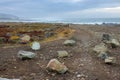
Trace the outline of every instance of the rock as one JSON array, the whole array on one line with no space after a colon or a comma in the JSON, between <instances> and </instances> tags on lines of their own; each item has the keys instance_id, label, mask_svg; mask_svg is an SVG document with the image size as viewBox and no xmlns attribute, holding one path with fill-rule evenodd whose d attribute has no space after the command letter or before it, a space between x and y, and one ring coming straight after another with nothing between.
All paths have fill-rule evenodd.
<instances>
[{"instance_id":1,"label":"rock","mask_svg":"<svg viewBox=\"0 0 120 80\"><path fill-rule=\"evenodd\" d=\"M116 47L120 46L120 44L118 40L116 39L112 39L111 42L113 48L115 46Z\"/></svg>"},{"instance_id":2,"label":"rock","mask_svg":"<svg viewBox=\"0 0 120 80\"><path fill-rule=\"evenodd\" d=\"M61 63L56 59L51 59L48 64L47 66L47 70L51 71L55 71L59 73L63 73L62 74L68 71L68 69L65 65Z\"/></svg>"},{"instance_id":3,"label":"rock","mask_svg":"<svg viewBox=\"0 0 120 80\"><path fill-rule=\"evenodd\" d=\"M58 53L58 57L67 57L68 56L68 52L66 51L57 51Z\"/></svg>"},{"instance_id":4,"label":"rock","mask_svg":"<svg viewBox=\"0 0 120 80\"><path fill-rule=\"evenodd\" d=\"M81 78L80 80L87 80L85 78Z\"/></svg>"},{"instance_id":5,"label":"rock","mask_svg":"<svg viewBox=\"0 0 120 80\"><path fill-rule=\"evenodd\" d=\"M79 74L78 73L77 78L85 77L85 75L83 74Z\"/></svg>"},{"instance_id":6,"label":"rock","mask_svg":"<svg viewBox=\"0 0 120 80\"><path fill-rule=\"evenodd\" d=\"M35 41L35 42L32 43L31 48L34 50L39 50L40 48L40 43Z\"/></svg>"},{"instance_id":7,"label":"rock","mask_svg":"<svg viewBox=\"0 0 120 80\"><path fill-rule=\"evenodd\" d=\"M103 42L105 39L105 41L109 41L111 38L112 37L108 34L103 34L102 37Z\"/></svg>"},{"instance_id":8,"label":"rock","mask_svg":"<svg viewBox=\"0 0 120 80\"><path fill-rule=\"evenodd\" d=\"M28 43L30 41L31 37L28 35L24 35L20 38L22 44L23 43Z\"/></svg>"},{"instance_id":9,"label":"rock","mask_svg":"<svg viewBox=\"0 0 120 80\"><path fill-rule=\"evenodd\" d=\"M66 40L64 43L64 45L69 46L71 46L75 45L76 41L72 40Z\"/></svg>"},{"instance_id":10,"label":"rock","mask_svg":"<svg viewBox=\"0 0 120 80\"><path fill-rule=\"evenodd\" d=\"M21 80L19 79L10 79L4 78L0 78L0 80Z\"/></svg>"},{"instance_id":11,"label":"rock","mask_svg":"<svg viewBox=\"0 0 120 80\"><path fill-rule=\"evenodd\" d=\"M93 50L94 51L97 53L107 52L108 50L107 46L103 43L100 44L95 46Z\"/></svg>"},{"instance_id":12,"label":"rock","mask_svg":"<svg viewBox=\"0 0 120 80\"><path fill-rule=\"evenodd\" d=\"M105 63L107 64L111 64L115 63L115 58L113 57L109 57L105 59Z\"/></svg>"},{"instance_id":13,"label":"rock","mask_svg":"<svg viewBox=\"0 0 120 80\"><path fill-rule=\"evenodd\" d=\"M104 42L104 43L111 44L111 45L113 48L118 47L120 46L120 44L119 40L116 39L112 37L108 34L103 34L102 39Z\"/></svg>"},{"instance_id":14,"label":"rock","mask_svg":"<svg viewBox=\"0 0 120 80\"><path fill-rule=\"evenodd\" d=\"M23 60L30 59L31 59L35 58L36 54L32 52L24 51L22 51L22 50L18 52L18 57Z\"/></svg>"},{"instance_id":15,"label":"rock","mask_svg":"<svg viewBox=\"0 0 120 80\"><path fill-rule=\"evenodd\" d=\"M113 48L119 47L120 46L120 42L116 39L112 38L114 39L112 39L109 41L105 41L105 43L110 44L112 47Z\"/></svg>"},{"instance_id":16,"label":"rock","mask_svg":"<svg viewBox=\"0 0 120 80\"><path fill-rule=\"evenodd\" d=\"M49 31L45 33L45 37L48 38L49 37L54 36L54 34L56 33L52 32Z\"/></svg>"},{"instance_id":17,"label":"rock","mask_svg":"<svg viewBox=\"0 0 120 80\"><path fill-rule=\"evenodd\" d=\"M101 53L97 56L102 59L104 59L108 58L108 54L104 52Z\"/></svg>"},{"instance_id":18,"label":"rock","mask_svg":"<svg viewBox=\"0 0 120 80\"><path fill-rule=\"evenodd\" d=\"M80 78L82 76L79 74L78 73L77 78Z\"/></svg>"}]
</instances>

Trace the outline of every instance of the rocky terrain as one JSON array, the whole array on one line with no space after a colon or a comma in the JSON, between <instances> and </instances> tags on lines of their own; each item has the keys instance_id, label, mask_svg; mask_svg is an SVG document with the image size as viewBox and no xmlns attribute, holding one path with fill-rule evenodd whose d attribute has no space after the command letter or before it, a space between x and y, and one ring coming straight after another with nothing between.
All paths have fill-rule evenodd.
<instances>
[{"instance_id":1,"label":"rocky terrain","mask_svg":"<svg viewBox=\"0 0 120 80\"><path fill-rule=\"evenodd\" d=\"M43 41L40 41L40 50L32 50L30 46L28 44L29 42L26 44L6 42L0 44L1 45L0 50L0 77L3 78L13 79L28 80L120 80L120 71L119 73L120 67L120 46L115 47L115 48L110 45L112 44L107 44L108 51L107 52L105 51L110 57L114 57L116 59L115 63L110 64L106 64L104 60L98 57L99 54L97 53L93 50L96 45L98 45L103 42L102 40L103 34L108 34L112 36L112 37L120 42L120 26L113 26L95 25L83 25L71 24L66 28L60 28L64 26L65 25L59 26L60 30L55 29L55 33L58 35L54 37L53 36L47 37L47 41L45 38ZM18 57L18 53L20 50L29 51L35 53L36 55L33 59L27 60L22 60ZM62 72L58 69L56 69L60 66L56 67L55 66L54 62L52 68L51 65L47 64L50 63L50 60L58 62L57 63L57 65L60 65L62 69L61 70L65 70L65 72L63 71ZM52 69L54 69L54 71L49 70L47 69L48 67ZM71 44L69 41L65 42L67 40L73 40ZM71 31L65 31L68 30L72 30L72 34ZM52 24L53 28L55 27ZM65 44L70 43L67 45Z\"/></svg>"}]
</instances>

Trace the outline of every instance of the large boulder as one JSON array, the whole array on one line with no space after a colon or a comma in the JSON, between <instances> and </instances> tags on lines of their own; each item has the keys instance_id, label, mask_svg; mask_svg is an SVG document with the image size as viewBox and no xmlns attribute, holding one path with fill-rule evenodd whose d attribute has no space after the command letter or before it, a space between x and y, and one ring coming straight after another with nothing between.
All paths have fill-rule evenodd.
<instances>
[{"instance_id":1,"label":"large boulder","mask_svg":"<svg viewBox=\"0 0 120 80\"><path fill-rule=\"evenodd\" d=\"M50 71L54 71L58 73L62 73L63 74L68 71L68 69L65 65L61 63L56 59L51 59L48 64L47 66L47 70Z\"/></svg>"},{"instance_id":2,"label":"large boulder","mask_svg":"<svg viewBox=\"0 0 120 80\"><path fill-rule=\"evenodd\" d=\"M10 79L4 78L0 78L0 80L21 80L19 79Z\"/></svg>"},{"instance_id":3,"label":"large boulder","mask_svg":"<svg viewBox=\"0 0 120 80\"><path fill-rule=\"evenodd\" d=\"M21 60L31 59L35 58L36 54L32 52L24 51L20 50L18 53L18 58L23 59Z\"/></svg>"},{"instance_id":4,"label":"large boulder","mask_svg":"<svg viewBox=\"0 0 120 80\"><path fill-rule=\"evenodd\" d=\"M101 53L109 51L108 50L107 46L103 43L102 43L98 45L97 45L93 48L93 52L94 51L97 53Z\"/></svg>"},{"instance_id":5,"label":"large boulder","mask_svg":"<svg viewBox=\"0 0 120 80\"><path fill-rule=\"evenodd\" d=\"M62 57L61 58L63 57L67 57L68 56L68 52L66 51L57 51L58 53L58 57Z\"/></svg>"},{"instance_id":6,"label":"large boulder","mask_svg":"<svg viewBox=\"0 0 120 80\"><path fill-rule=\"evenodd\" d=\"M112 64L116 62L115 58L113 57L109 57L105 59L105 63L108 64Z\"/></svg>"},{"instance_id":7,"label":"large boulder","mask_svg":"<svg viewBox=\"0 0 120 80\"><path fill-rule=\"evenodd\" d=\"M66 40L64 43L64 45L68 46L72 46L75 45L76 41L74 40Z\"/></svg>"},{"instance_id":8,"label":"large boulder","mask_svg":"<svg viewBox=\"0 0 120 80\"><path fill-rule=\"evenodd\" d=\"M34 42L31 44L31 48L34 50L39 50L40 48L40 43L35 41L36 42Z\"/></svg>"}]
</instances>

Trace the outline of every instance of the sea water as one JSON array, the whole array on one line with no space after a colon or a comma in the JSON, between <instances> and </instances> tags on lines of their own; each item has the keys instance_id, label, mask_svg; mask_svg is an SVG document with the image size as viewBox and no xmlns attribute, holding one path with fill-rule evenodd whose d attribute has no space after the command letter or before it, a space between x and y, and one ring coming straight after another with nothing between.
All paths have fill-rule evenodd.
<instances>
[{"instance_id":1,"label":"sea water","mask_svg":"<svg viewBox=\"0 0 120 80\"><path fill-rule=\"evenodd\" d=\"M34 22L47 23L66 23L79 24L101 24L105 23L114 24L120 24L120 18L67 18L65 19L57 19L53 20L55 19L51 20L46 20L42 19L34 20L0 20L0 22L30 22L30 23Z\"/></svg>"}]
</instances>

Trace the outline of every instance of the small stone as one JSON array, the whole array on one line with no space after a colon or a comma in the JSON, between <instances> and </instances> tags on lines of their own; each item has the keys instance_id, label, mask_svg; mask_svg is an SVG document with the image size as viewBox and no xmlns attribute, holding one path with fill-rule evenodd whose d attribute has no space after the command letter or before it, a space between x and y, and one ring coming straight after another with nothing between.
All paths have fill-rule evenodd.
<instances>
[{"instance_id":1,"label":"small stone","mask_svg":"<svg viewBox=\"0 0 120 80\"><path fill-rule=\"evenodd\" d=\"M47 66L47 70L52 71L56 71L56 72L64 74L64 73L68 71L68 69L65 65L61 63L56 59L51 59L48 64Z\"/></svg>"},{"instance_id":2,"label":"small stone","mask_svg":"<svg viewBox=\"0 0 120 80\"><path fill-rule=\"evenodd\" d=\"M66 51L57 51L58 53L58 57L67 57L68 56L68 52Z\"/></svg>"},{"instance_id":3,"label":"small stone","mask_svg":"<svg viewBox=\"0 0 120 80\"><path fill-rule=\"evenodd\" d=\"M113 57L109 57L105 59L105 63L107 64L111 64L115 63L115 58Z\"/></svg>"},{"instance_id":4,"label":"small stone","mask_svg":"<svg viewBox=\"0 0 120 80\"><path fill-rule=\"evenodd\" d=\"M104 52L101 53L97 56L102 59L104 59L108 58L108 54Z\"/></svg>"},{"instance_id":5,"label":"small stone","mask_svg":"<svg viewBox=\"0 0 120 80\"><path fill-rule=\"evenodd\" d=\"M14 67L15 70L17 67Z\"/></svg>"},{"instance_id":6,"label":"small stone","mask_svg":"<svg viewBox=\"0 0 120 80\"><path fill-rule=\"evenodd\" d=\"M84 80L86 76L83 74L79 74L78 73L77 78L82 78L80 79L84 78Z\"/></svg>"},{"instance_id":7,"label":"small stone","mask_svg":"<svg viewBox=\"0 0 120 80\"><path fill-rule=\"evenodd\" d=\"M83 64L79 64L79 67L83 67L85 65Z\"/></svg>"},{"instance_id":8,"label":"small stone","mask_svg":"<svg viewBox=\"0 0 120 80\"><path fill-rule=\"evenodd\" d=\"M75 45L76 41L72 40L66 40L64 43L64 45L69 46L71 46Z\"/></svg>"},{"instance_id":9,"label":"small stone","mask_svg":"<svg viewBox=\"0 0 120 80\"><path fill-rule=\"evenodd\" d=\"M32 73L29 75L34 76L36 75L36 73Z\"/></svg>"},{"instance_id":10,"label":"small stone","mask_svg":"<svg viewBox=\"0 0 120 80\"><path fill-rule=\"evenodd\" d=\"M77 78L80 78L82 76L79 74L78 73Z\"/></svg>"},{"instance_id":11,"label":"small stone","mask_svg":"<svg viewBox=\"0 0 120 80\"><path fill-rule=\"evenodd\" d=\"M33 59L36 55L36 54L32 52L24 51L20 50L18 53L18 57L23 60L29 59Z\"/></svg>"},{"instance_id":12,"label":"small stone","mask_svg":"<svg viewBox=\"0 0 120 80\"><path fill-rule=\"evenodd\" d=\"M108 50L107 46L103 43L100 44L95 46L93 50L94 51L97 53L107 52Z\"/></svg>"},{"instance_id":13,"label":"small stone","mask_svg":"<svg viewBox=\"0 0 120 80\"><path fill-rule=\"evenodd\" d=\"M40 48L40 43L35 41L34 43L33 41L31 48L34 50L39 50Z\"/></svg>"},{"instance_id":14,"label":"small stone","mask_svg":"<svg viewBox=\"0 0 120 80\"><path fill-rule=\"evenodd\" d=\"M53 73L50 75L54 76L57 74Z\"/></svg>"}]
</instances>

